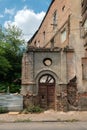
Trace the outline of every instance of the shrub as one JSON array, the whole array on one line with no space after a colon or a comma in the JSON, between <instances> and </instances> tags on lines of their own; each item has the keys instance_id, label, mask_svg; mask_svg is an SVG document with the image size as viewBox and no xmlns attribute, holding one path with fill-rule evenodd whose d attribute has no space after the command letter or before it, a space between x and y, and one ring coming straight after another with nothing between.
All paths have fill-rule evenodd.
<instances>
[{"instance_id":1,"label":"shrub","mask_svg":"<svg viewBox=\"0 0 87 130\"><path fill-rule=\"evenodd\" d=\"M40 113L44 110L38 106L30 106L32 107L28 107L27 110L28 112L33 113Z\"/></svg>"},{"instance_id":2,"label":"shrub","mask_svg":"<svg viewBox=\"0 0 87 130\"><path fill-rule=\"evenodd\" d=\"M0 107L0 114L5 113L9 112L8 111L8 109L6 108Z\"/></svg>"},{"instance_id":3,"label":"shrub","mask_svg":"<svg viewBox=\"0 0 87 130\"><path fill-rule=\"evenodd\" d=\"M16 92L20 93L21 85L18 85L14 83L10 83L4 82L6 83L3 82L1 83L0 84L0 93L7 93L8 91L8 85L9 87L9 92L12 93L16 93Z\"/></svg>"}]
</instances>

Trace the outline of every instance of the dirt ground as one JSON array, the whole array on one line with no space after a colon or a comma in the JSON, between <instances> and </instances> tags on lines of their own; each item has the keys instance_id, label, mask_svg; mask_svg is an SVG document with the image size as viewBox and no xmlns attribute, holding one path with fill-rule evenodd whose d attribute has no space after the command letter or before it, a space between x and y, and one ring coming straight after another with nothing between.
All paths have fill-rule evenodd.
<instances>
[{"instance_id":1,"label":"dirt ground","mask_svg":"<svg viewBox=\"0 0 87 130\"><path fill-rule=\"evenodd\" d=\"M69 122L76 121L87 121L87 111L80 111L82 112L78 111L63 112L58 112L51 110L49 110L42 113L36 114L30 114L32 113L26 114L20 114L17 112L10 112L6 114L0 114L0 122L22 122L37 121L64 121L68 122L71 121Z\"/></svg>"}]
</instances>

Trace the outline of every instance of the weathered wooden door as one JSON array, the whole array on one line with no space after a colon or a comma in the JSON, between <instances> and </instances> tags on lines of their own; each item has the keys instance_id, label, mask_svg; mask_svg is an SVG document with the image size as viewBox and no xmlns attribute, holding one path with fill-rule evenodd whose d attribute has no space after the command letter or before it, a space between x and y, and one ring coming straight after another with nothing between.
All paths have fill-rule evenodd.
<instances>
[{"instance_id":1,"label":"weathered wooden door","mask_svg":"<svg viewBox=\"0 0 87 130\"><path fill-rule=\"evenodd\" d=\"M55 82L54 78L50 75L47 74L47 75L42 76L39 81L39 102L41 107L47 109L51 108L54 109L55 109Z\"/></svg>"}]
</instances>

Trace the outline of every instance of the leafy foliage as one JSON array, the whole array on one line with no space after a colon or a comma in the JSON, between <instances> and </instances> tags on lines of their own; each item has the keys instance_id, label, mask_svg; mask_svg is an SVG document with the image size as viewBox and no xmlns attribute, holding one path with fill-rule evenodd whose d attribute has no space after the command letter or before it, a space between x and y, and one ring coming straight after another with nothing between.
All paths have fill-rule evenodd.
<instances>
[{"instance_id":1,"label":"leafy foliage","mask_svg":"<svg viewBox=\"0 0 87 130\"><path fill-rule=\"evenodd\" d=\"M5 76L8 71L11 67L10 63L9 62L4 56L0 56L0 72L1 76Z\"/></svg>"},{"instance_id":2,"label":"leafy foliage","mask_svg":"<svg viewBox=\"0 0 87 130\"><path fill-rule=\"evenodd\" d=\"M4 108L0 107L0 114L7 113L8 112L7 108Z\"/></svg>"},{"instance_id":3,"label":"leafy foliage","mask_svg":"<svg viewBox=\"0 0 87 130\"><path fill-rule=\"evenodd\" d=\"M19 93L21 88L21 85L17 83L13 83L5 82L1 82L0 85L0 93L8 93L8 86L9 88L10 93Z\"/></svg>"},{"instance_id":4,"label":"leafy foliage","mask_svg":"<svg viewBox=\"0 0 87 130\"><path fill-rule=\"evenodd\" d=\"M27 108L27 111L31 113L40 113L44 110L38 106L31 106Z\"/></svg>"},{"instance_id":5,"label":"leafy foliage","mask_svg":"<svg viewBox=\"0 0 87 130\"><path fill-rule=\"evenodd\" d=\"M23 39L22 38L22 31L18 28L16 26L12 26L8 25L8 28L3 31L2 27L0 30L0 89L2 89L2 87L6 92L7 87L5 86L8 85L9 85L11 89L10 88L11 92L19 92L20 88L20 83L17 83L16 81L17 79L21 79L21 65L22 55L25 49L24 43L25 43ZM4 89L3 87L3 83L4 85Z\"/></svg>"}]
</instances>

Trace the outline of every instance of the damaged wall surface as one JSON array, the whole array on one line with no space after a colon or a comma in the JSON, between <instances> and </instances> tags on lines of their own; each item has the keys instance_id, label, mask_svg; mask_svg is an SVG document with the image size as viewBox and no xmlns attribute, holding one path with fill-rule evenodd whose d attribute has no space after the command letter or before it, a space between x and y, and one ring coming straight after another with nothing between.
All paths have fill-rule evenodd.
<instances>
[{"instance_id":1,"label":"damaged wall surface","mask_svg":"<svg viewBox=\"0 0 87 130\"><path fill-rule=\"evenodd\" d=\"M24 105L25 107L33 105L38 105L43 108L46 109L52 109L60 111L79 110L87 110L87 43L86 41L87 37L87 33L83 36L84 27L85 25L86 27L85 22L87 19L85 12L87 12L87 8L86 8L83 13L83 8L85 8L85 5L83 6L85 0L77 0L74 4L73 0L52 0L52 1L44 18L40 26L37 31L33 36L28 42L28 44L26 52L23 57L22 62L22 81L21 94L23 94L24 98Z\"/></svg>"}]
</instances>

